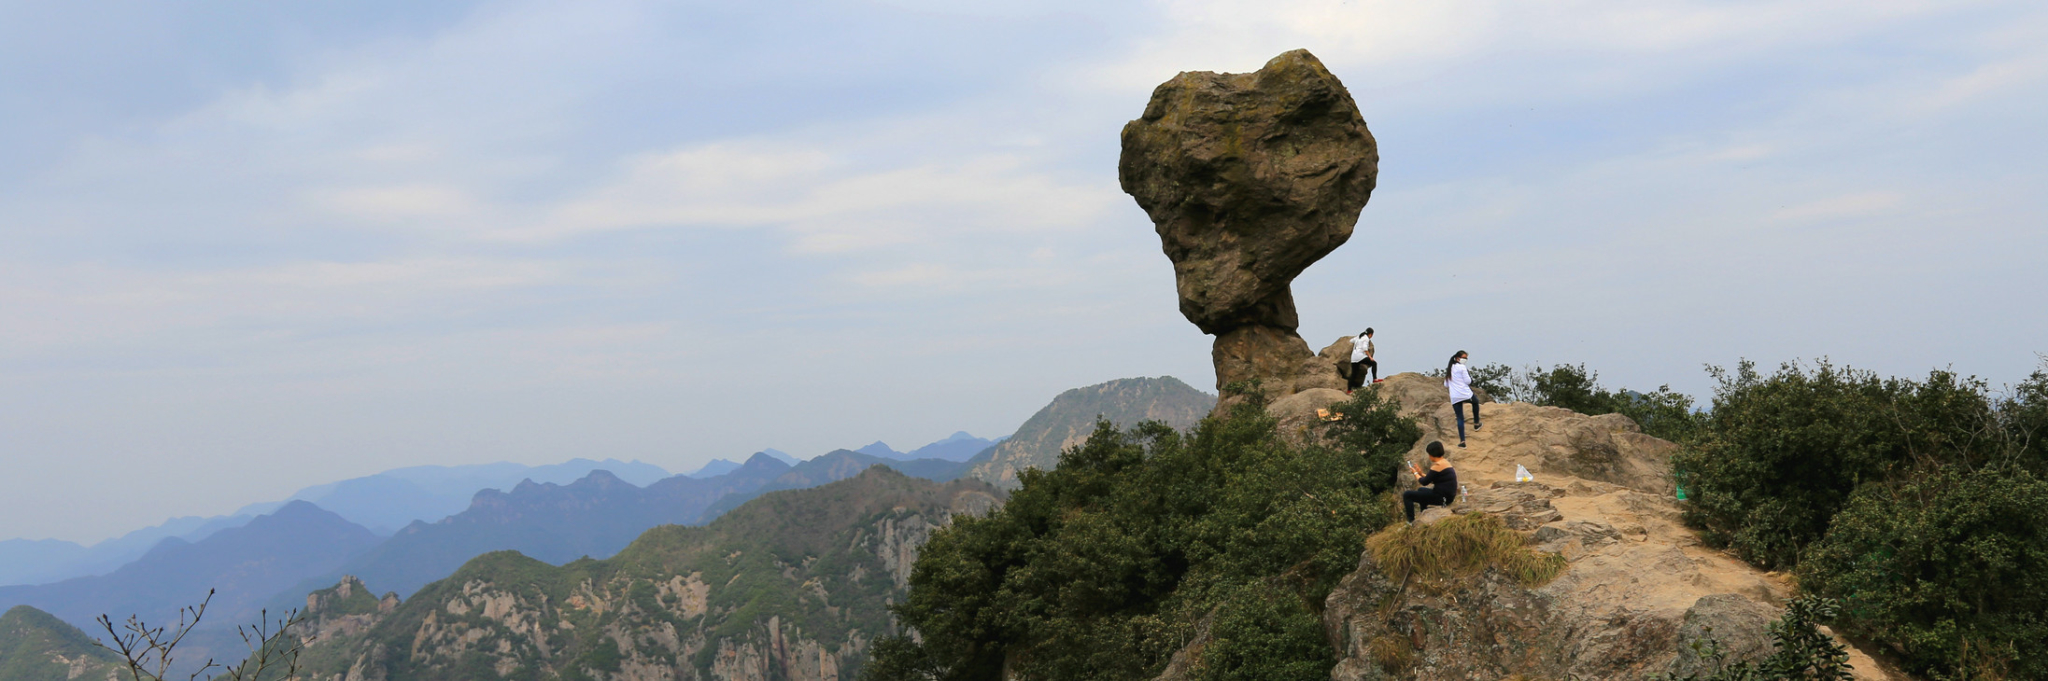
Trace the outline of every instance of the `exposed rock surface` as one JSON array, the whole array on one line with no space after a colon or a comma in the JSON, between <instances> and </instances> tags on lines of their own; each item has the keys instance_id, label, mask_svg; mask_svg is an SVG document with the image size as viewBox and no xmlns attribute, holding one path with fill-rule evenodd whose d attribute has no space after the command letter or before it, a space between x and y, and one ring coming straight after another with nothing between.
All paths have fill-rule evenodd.
<instances>
[{"instance_id":1,"label":"exposed rock surface","mask_svg":"<svg viewBox=\"0 0 2048 681\"><path fill-rule=\"evenodd\" d=\"M1697 670L1701 661L1680 653L1708 632L1733 659L1756 659L1772 650L1765 625L1779 616L1790 585L1701 543L1680 522L1667 464L1673 444L1642 434L1633 422L1619 415L1587 416L1560 409L1517 403L1484 405L1483 429L1468 432L1468 448L1456 448L1455 427L1440 380L1410 373L1390 377L1377 388L1420 422L1426 432L1409 457L1420 462L1426 442L1443 438L1466 492L1446 513L1491 513L1525 534L1535 550L1563 554L1569 565L1560 577L1541 587L1527 589L1497 570L1440 594L1392 583L1367 554L1327 599L1324 623L1341 656L1332 680L1549 678L1638 680L1650 674ZM1868 657L1851 649L1858 679L1888 678ZM1514 482L1517 464L1533 472L1534 482Z\"/></svg>"},{"instance_id":2,"label":"exposed rock surface","mask_svg":"<svg viewBox=\"0 0 2048 681\"><path fill-rule=\"evenodd\" d=\"M1005 489L1020 487L1019 472L1027 468L1054 469L1063 450L1084 443L1094 430L1098 418L1106 419L1124 429L1143 421L1159 421L1180 429L1191 428L1216 405L1216 398L1170 376L1120 379L1064 392L1026 421L1011 437L968 460L968 475Z\"/></svg>"},{"instance_id":3,"label":"exposed rock surface","mask_svg":"<svg viewBox=\"0 0 2048 681\"><path fill-rule=\"evenodd\" d=\"M1278 419L1282 434L1297 440L1314 439L1317 410L1348 399L1341 380L1335 378L1335 361L1323 361L1340 355L1348 357L1351 341L1345 337L1327 348L1304 367L1303 377L1310 376L1313 369L1318 381L1325 375L1338 383L1335 387L1308 387L1270 403L1267 412ZM1383 396L1401 405L1401 414L1418 419L1427 434L1437 433L1447 424L1451 438L1455 440L1455 423L1443 379L1429 377L1414 373L1402 373L1386 377L1383 383L1374 384ZM1492 404L1492 399L1483 389L1475 387L1473 392L1482 404ZM1433 434L1424 441L1438 438Z\"/></svg>"},{"instance_id":4,"label":"exposed rock surface","mask_svg":"<svg viewBox=\"0 0 2048 681\"><path fill-rule=\"evenodd\" d=\"M1124 126L1119 171L1122 186L1150 216L1175 269L1181 312L1204 332L1216 336L1213 354L1219 389L1239 380L1258 379L1270 397L1281 398L1308 387L1342 387L1338 385L1296 385L1313 353L1296 333L1299 321L1289 285L1304 269L1348 240L1377 180L1378 147L1347 90L1311 53L1297 50L1279 55L1254 74L1184 72L1156 88L1142 116Z\"/></svg>"}]
</instances>

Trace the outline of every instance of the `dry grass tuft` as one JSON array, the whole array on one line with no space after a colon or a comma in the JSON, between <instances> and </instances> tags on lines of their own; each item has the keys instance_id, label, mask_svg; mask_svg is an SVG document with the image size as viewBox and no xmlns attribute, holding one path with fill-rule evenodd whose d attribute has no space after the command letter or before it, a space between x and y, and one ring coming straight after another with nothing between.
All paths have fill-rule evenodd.
<instances>
[{"instance_id":1,"label":"dry grass tuft","mask_svg":"<svg viewBox=\"0 0 2048 681\"><path fill-rule=\"evenodd\" d=\"M1523 537L1505 525L1499 518L1481 513L1471 513L1453 517L1430 525L1396 525L1367 538L1366 546L1376 563L1395 581L1406 583L1412 580L1433 592L1440 592L1477 576L1490 567L1498 567L1525 586L1534 587L1547 583L1562 573L1567 564L1562 556L1534 551L1523 546Z\"/></svg>"},{"instance_id":2,"label":"dry grass tuft","mask_svg":"<svg viewBox=\"0 0 2048 681\"><path fill-rule=\"evenodd\" d=\"M1397 675L1406 670L1414 661L1413 646L1409 640L1391 633L1387 633L1374 638L1367 643L1367 651L1370 658L1388 675Z\"/></svg>"}]
</instances>

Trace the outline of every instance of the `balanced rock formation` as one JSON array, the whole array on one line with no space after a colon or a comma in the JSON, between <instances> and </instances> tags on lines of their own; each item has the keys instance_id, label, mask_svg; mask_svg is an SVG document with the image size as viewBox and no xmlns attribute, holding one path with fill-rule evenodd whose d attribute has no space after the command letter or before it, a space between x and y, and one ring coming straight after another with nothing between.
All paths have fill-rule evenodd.
<instances>
[{"instance_id":1,"label":"balanced rock formation","mask_svg":"<svg viewBox=\"0 0 2048 681\"><path fill-rule=\"evenodd\" d=\"M1234 382L1257 379L1269 398L1279 399L1309 387L1341 387L1333 370L1318 371L1306 342L1297 335L1298 317L1289 285L1305 268L1347 241L1377 181L1377 145L1347 90L1311 53L1297 49L1278 56L1254 74L1184 72L1156 88L1142 117L1124 126L1119 170L1121 185L1149 215L1175 268L1180 311L1204 332L1216 336L1213 355L1219 390Z\"/></svg>"},{"instance_id":2,"label":"balanced rock formation","mask_svg":"<svg viewBox=\"0 0 2048 681\"><path fill-rule=\"evenodd\" d=\"M1486 513L1500 518L1536 550L1563 555L1568 565L1558 578L1534 589L1495 569L1453 589L1434 592L1392 580L1367 551L1357 570L1342 581L1325 602L1325 626L1341 658L1332 680L1510 678L1639 680L1650 674L1700 672L1706 663L1692 654L1691 642L1710 635L1733 660L1759 658L1772 650L1765 625L1780 616L1791 585L1704 544L1680 520L1668 462L1675 445L1642 433L1632 420L1617 414L1594 416L1519 402L1483 405L1483 429L1467 431L1468 448L1456 448L1455 424L1441 380L1406 372L1373 387L1421 425L1424 433L1408 458L1422 462L1426 443L1443 439L1467 492L1450 507L1450 514ZM1313 409L1343 398L1341 391L1314 391L1297 396L1287 410ZM1851 661L1858 679L1890 678L1870 657L1851 647ZM1532 472L1534 481L1515 482L1517 465Z\"/></svg>"}]
</instances>

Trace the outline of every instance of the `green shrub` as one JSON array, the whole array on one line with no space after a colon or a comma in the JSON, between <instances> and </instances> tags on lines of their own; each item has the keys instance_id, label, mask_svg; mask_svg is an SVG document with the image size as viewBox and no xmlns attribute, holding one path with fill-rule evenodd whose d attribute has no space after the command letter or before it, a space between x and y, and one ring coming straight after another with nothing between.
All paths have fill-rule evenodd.
<instances>
[{"instance_id":1,"label":"green shrub","mask_svg":"<svg viewBox=\"0 0 2048 681\"><path fill-rule=\"evenodd\" d=\"M2003 399L1998 400L1991 416L1996 420L1995 443L1986 462L1995 466L2010 466L2026 469L2040 476L2048 476L2048 358L2044 358L2043 366L2035 371L2024 381L2008 390Z\"/></svg>"},{"instance_id":2,"label":"green shrub","mask_svg":"<svg viewBox=\"0 0 2048 681\"><path fill-rule=\"evenodd\" d=\"M1195 624L1214 614L1213 643L1202 667L1204 678L1326 679L1334 662L1314 613L1336 581L1355 567L1366 535L1392 521L1394 511L1385 496L1396 482L1396 464L1421 432L1369 389L1332 408L1346 417L1327 426L1334 447L1296 447L1276 437L1273 420L1253 400L1185 435L1155 422L1122 432L1102 422L1084 445L1066 451L1054 471L1029 471L1003 508L985 517L962 517L924 545L897 615L920 635L880 643L863 679L990 679L1007 667L1024 679L1150 679L1195 633Z\"/></svg>"},{"instance_id":3,"label":"green shrub","mask_svg":"<svg viewBox=\"0 0 2048 681\"><path fill-rule=\"evenodd\" d=\"M1980 383L1937 370L1924 383L1900 379L1880 380L1874 374L1821 362L1810 370L1791 362L1766 378L1745 361L1732 373L1711 369L1718 383L1712 411L1702 420L1690 446L1674 457L1674 467L1687 472L1689 499L1686 516L1711 545L1732 547L1740 556L1766 569L1795 565L1801 548L1825 535L1829 523L1860 484L1884 480L1917 457L1939 457L1981 432L1990 404Z\"/></svg>"},{"instance_id":4,"label":"green shrub","mask_svg":"<svg viewBox=\"0 0 2048 681\"><path fill-rule=\"evenodd\" d=\"M1219 607L1212 628L1212 639L1199 656L1199 677L1215 681L1281 681L1297 679L1327 679L1335 663L1334 652L1325 639L1319 616L1279 584L1252 584L1238 589Z\"/></svg>"},{"instance_id":5,"label":"green shrub","mask_svg":"<svg viewBox=\"0 0 2048 681\"><path fill-rule=\"evenodd\" d=\"M1706 676L1694 675L1670 681L1845 681L1852 678L1847 664L1848 656L1845 648L1819 629L1819 623L1836 617L1837 603L1828 599L1802 597L1789 605L1785 614L1769 627L1775 646L1774 654L1760 661L1720 664L1724 657L1713 640L1696 643L1706 657L1717 661L1718 671Z\"/></svg>"},{"instance_id":6,"label":"green shrub","mask_svg":"<svg viewBox=\"0 0 2048 681\"><path fill-rule=\"evenodd\" d=\"M1586 414L1613 413L1615 404L1615 395L1598 385L1596 372L1589 370L1583 365L1567 365L1561 364L1546 370L1537 365L1526 369L1515 381L1520 387L1522 401L1543 405L1559 407Z\"/></svg>"},{"instance_id":7,"label":"green shrub","mask_svg":"<svg viewBox=\"0 0 2048 681\"><path fill-rule=\"evenodd\" d=\"M1891 645L1916 673L1985 678L2048 678L2048 481L2023 470L2007 467L1969 471L1958 464L1891 484L1870 484L1859 490L1833 522L1825 538L1809 548L1799 569L1802 590L1842 600L1847 630Z\"/></svg>"},{"instance_id":8,"label":"green shrub","mask_svg":"<svg viewBox=\"0 0 2048 681\"><path fill-rule=\"evenodd\" d=\"M1599 385L1597 373L1582 365L1561 364L1547 369L1537 364L1517 371L1498 364L1474 370L1475 384L1481 371L1489 375L1488 394L1499 400L1558 407L1589 415L1620 413L1634 420L1645 433L1675 442L1683 442L1690 439L1696 430L1700 416L1694 413L1694 401L1690 396L1671 391L1667 384L1650 393L1625 389L1611 391Z\"/></svg>"},{"instance_id":9,"label":"green shrub","mask_svg":"<svg viewBox=\"0 0 2048 681\"><path fill-rule=\"evenodd\" d=\"M1512 367L1497 363L1490 363L1484 365L1468 366L1468 374L1471 380L1471 386L1498 400L1509 400L1516 389L1516 372ZM1443 378L1447 376L1444 368L1432 368L1427 375L1436 378Z\"/></svg>"}]
</instances>

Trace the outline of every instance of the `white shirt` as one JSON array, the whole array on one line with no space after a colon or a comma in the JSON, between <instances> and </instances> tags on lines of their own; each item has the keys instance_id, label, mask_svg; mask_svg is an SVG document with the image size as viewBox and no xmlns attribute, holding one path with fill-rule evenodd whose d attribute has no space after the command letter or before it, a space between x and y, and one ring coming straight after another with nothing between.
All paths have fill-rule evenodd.
<instances>
[{"instance_id":1,"label":"white shirt","mask_svg":"<svg viewBox=\"0 0 2048 681\"><path fill-rule=\"evenodd\" d=\"M1367 357L1366 353L1371 341L1367 336L1361 335L1354 338L1350 361L1354 363L1365 360Z\"/></svg>"},{"instance_id":2,"label":"white shirt","mask_svg":"<svg viewBox=\"0 0 2048 681\"><path fill-rule=\"evenodd\" d=\"M1451 401L1456 402L1474 398L1474 395L1470 387L1470 375L1464 363L1461 361L1452 365L1449 379L1446 381Z\"/></svg>"}]
</instances>

